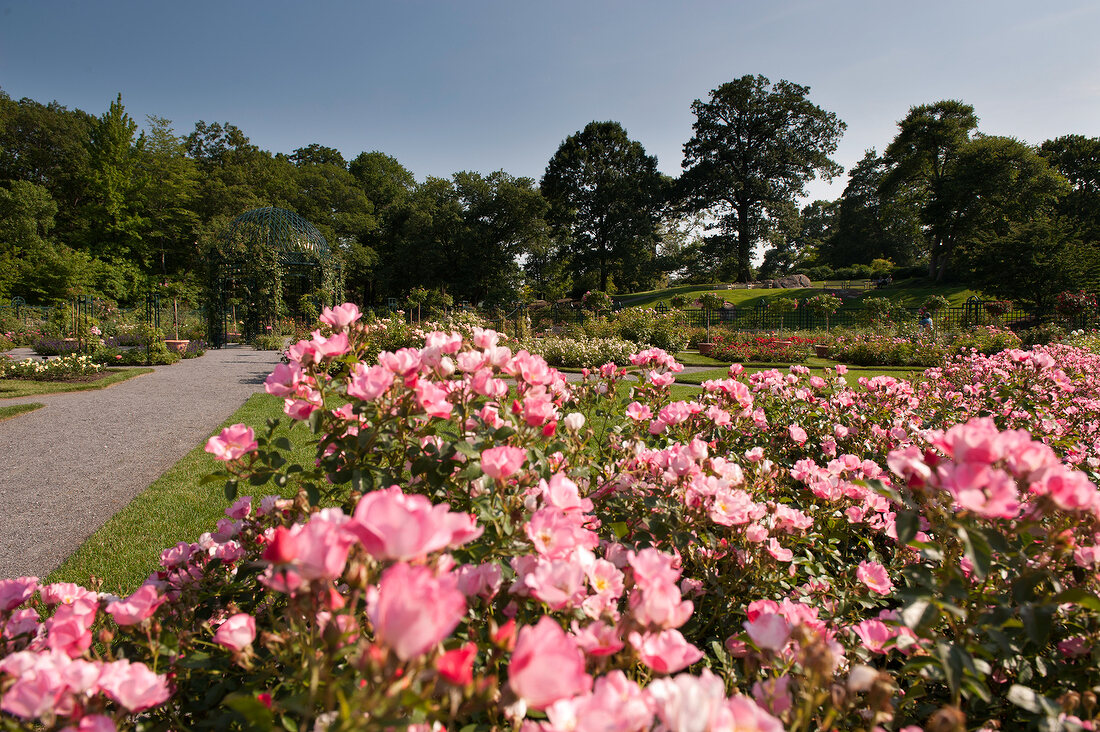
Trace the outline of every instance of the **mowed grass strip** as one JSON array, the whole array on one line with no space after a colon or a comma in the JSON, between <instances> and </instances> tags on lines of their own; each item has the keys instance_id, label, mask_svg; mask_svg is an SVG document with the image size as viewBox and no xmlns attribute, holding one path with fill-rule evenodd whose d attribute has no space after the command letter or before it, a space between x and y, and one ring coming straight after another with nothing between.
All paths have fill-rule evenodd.
<instances>
[{"instance_id":1,"label":"mowed grass strip","mask_svg":"<svg viewBox=\"0 0 1100 732\"><path fill-rule=\"evenodd\" d=\"M59 381L44 381L25 379L0 379L0 399L102 389L137 376L153 372L152 368L141 367L139 368L112 368L106 370L106 376L95 380L71 382Z\"/></svg>"},{"instance_id":2,"label":"mowed grass strip","mask_svg":"<svg viewBox=\"0 0 1100 732\"><path fill-rule=\"evenodd\" d=\"M204 532L213 531L218 519L225 517L224 510L232 503L225 498L222 483L198 484L202 478L219 468L220 464L204 450L205 440L101 527L47 579L51 582L73 582L87 586L93 576L102 581L101 591L123 595L131 593L158 567L161 551L182 541L193 542ZM283 400L263 393L255 394L214 433L229 425L240 423L252 426L258 432L265 431L268 418L280 418L274 437L286 436L294 448L284 455L292 463L312 464L315 458L309 430L282 414ZM257 502L262 496L281 492L273 482L257 487L241 484L240 495L252 495ZM292 498L295 489L288 484L284 496Z\"/></svg>"},{"instance_id":3,"label":"mowed grass strip","mask_svg":"<svg viewBox=\"0 0 1100 732\"><path fill-rule=\"evenodd\" d=\"M44 406L42 403L28 403L15 405L0 406L0 421L13 418L19 415L35 410Z\"/></svg>"},{"instance_id":4,"label":"mowed grass strip","mask_svg":"<svg viewBox=\"0 0 1100 732\"><path fill-rule=\"evenodd\" d=\"M876 376L891 376L897 379L911 381L916 378L923 372L919 369L913 368L849 367L844 377L850 387L857 387L859 378L863 377L872 378ZM682 385L700 385L706 381L711 380L723 379L728 377L728 366L696 372L676 374L676 383ZM746 364L743 373L749 374L772 369L777 369L784 372L790 369L788 364L766 365ZM813 366L806 364L811 370L811 375L823 375L823 370L831 367Z\"/></svg>"}]
</instances>

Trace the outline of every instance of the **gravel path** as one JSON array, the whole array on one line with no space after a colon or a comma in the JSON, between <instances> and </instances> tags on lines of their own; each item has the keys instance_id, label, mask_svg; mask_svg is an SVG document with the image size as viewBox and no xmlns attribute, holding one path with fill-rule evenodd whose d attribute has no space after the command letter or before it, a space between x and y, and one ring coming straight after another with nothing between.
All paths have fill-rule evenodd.
<instances>
[{"instance_id":1,"label":"gravel path","mask_svg":"<svg viewBox=\"0 0 1100 732\"><path fill-rule=\"evenodd\" d=\"M209 350L200 358L181 361L101 390L0 400L0 405L39 402L47 406L0 423L0 498L6 505L0 520L0 579L26 575L47 576L92 533L192 449L202 442L253 393L262 390L263 381L279 360L279 353L255 351L246 345Z\"/></svg>"}]
</instances>

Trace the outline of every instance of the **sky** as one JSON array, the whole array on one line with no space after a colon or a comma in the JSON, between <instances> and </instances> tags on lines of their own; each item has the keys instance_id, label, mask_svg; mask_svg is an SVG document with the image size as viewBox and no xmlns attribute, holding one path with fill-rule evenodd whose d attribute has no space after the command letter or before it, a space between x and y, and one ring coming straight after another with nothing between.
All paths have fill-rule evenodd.
<instances>
[{"instance_id":1,"label":"sky","mask_svg":"<svg viewBox=\"0 0 1100 732\"><path fill-rule=\"evenodd\" d=\"M372 1L192 0L0 0L0 88L14 99L27 97L101 115L119 93L128 113L141 124L149 114L171 119L177 133L186 136L197 121L233 123L261 148L285 154L314 142L337 148L348 158L377 149L395 157L421 180L465 170L508 173L538 180L561 142L593 120L617 120L672 177L681 171L682 147L692 134L692 102L724 83L753 73L810 87L809 99L848 124L834 157L848 171L868 148L885 149L910 106L958 98L976 107L982 133L1013 136L1033 144L1065 134L1100 135L1100 4L1093 0L850 0L540 0L409 0ZM831 182L811 182L806 197L832 199L842 193L846 174Z\"/></svg>"}]
</instances>

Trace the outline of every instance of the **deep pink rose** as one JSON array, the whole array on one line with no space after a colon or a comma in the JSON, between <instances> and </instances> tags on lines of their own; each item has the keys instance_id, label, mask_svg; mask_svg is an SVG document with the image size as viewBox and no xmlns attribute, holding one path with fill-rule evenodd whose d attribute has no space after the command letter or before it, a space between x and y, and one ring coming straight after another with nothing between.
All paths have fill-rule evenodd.
<instances>
[{"instance_id":1,"label":"deep pink rose","mask_svg":"<svg viewBox=\"0 0 1100 732\"><path fill-rule=\"evenodd\" d=\"M256 626L255 619L252 615L245 613L237 613L224 621L218 628L214 636L215 643L234 651L240 651L252 644L256 636Z\"/></svg>"},{"instance_id":2,"label":"deep pink rose","mask_svg":"<svg viewBox=\"0 0 1100 732\"><path fill-rule=\"evenodd\" d=\"M12 610L22 604L37 589L38 577L21 577L16 579L8 579L0 580L0 611Z\"/></svg>"},{"instance_id":3,"label":"deep pink rose","mask_svg":"<svg viewBox=\"0 0 1100 732\"><path fill-rule=\"evenodd\" d=\"M442 654L436 661L435 666L440 676L450 683L460 686L464 686L472 682L473 667L478 648L477 643L470 642L461 647Z\"/></svg>"},{"instance_id":4,"label":"deep pink rose","mask_svg":"<svg viewBox=\"0 0 1100 732\"><path fill-rule=\"evenodd\" d=\"M881 595L889 594L893 589L894 585L890 579L886 569L882 564L871 561L865 561L860 563L857 569L857 579L874 592Z\"/></svg>"},{"instance_id":5,"label":"deep pink rose","mask_svg":"<svg viewBox=\"0 0 1100 732\"><path fill-rule=\"evenodd\" d=\"M397 485L386 489L365 494L357 505L353 519L346 524L345 529L359 540L368 553L379 559L409 560L451 546L458 546L479 536L482 531L467 514L450 512L447 504L433 505L428 498L418 494L404 494Z\"/></svg>"},{"instance_id":6,"label":"deep pink rose","mask_svg":"<svg viewBox=\"0 0 1100 732\"><path fill-rule=\"evenodd\" d=\"M429 568L422 566L413 567L402 562L390 567L383 573L376 598L368 606L367 612L380 643L389 648L402 660L406 661L422 655L449 635L465 615L467 607L465 597L457 588L457 577L448 573L438 576Z\"/></svg>"},{"instance_id":7,"label":"deep pink rose","mask_svg":"<svg viewBox=\"0 0 1100 732\"><path fill-rule=\"evenodd\" d=\"M592 687L593 680L585 671L585 657L574 639L565 633L551 617L543 616L536 625L521 627L509 667L509 685L518 696L526 700L529 706L535 709L543 709L557 701L588 692Z\"/></svg>"},{"instance_id":8,"label":"deep pink rose","mask_svg":"<svg viewBox=\"0 0 1100 732\"><path fill-rule=\"evenodd\" d=\"M749 636L757 647L763 650L769 650L777 652L784 648L790 636L790 626L784 618L775 613L762 613L755 620L745 622L744 626Z\"/></svg>"}]
</instances>

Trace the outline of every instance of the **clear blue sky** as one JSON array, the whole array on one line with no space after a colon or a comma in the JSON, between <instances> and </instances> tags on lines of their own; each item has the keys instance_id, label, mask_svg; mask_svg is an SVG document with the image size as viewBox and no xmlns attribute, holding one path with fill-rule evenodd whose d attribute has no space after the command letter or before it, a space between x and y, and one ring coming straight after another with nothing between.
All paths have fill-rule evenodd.
<instances>
[{"instance_id":1,"label":"clear blue sky","mask_svg":"<svg viewBox=\"0 0 1100 732\"><path fill-rule=\"evenodd\" d=\"M282 153L315 142L339 148L349 160L361 151L380 150L396 157L420 179L466 170L506 172L538 179L560 142L592 120L618 120L672 176L679 173L683 144L691 134L691 102L722 83L751 73L811 86L811 99L849 124L835 158L848 169L870 147L885 148L910 106L953 97L975 106L983 133L1013 135L1033 144L1066 133L1100 136L1100 4L1092 0L807 1L599 0L393 0L386 2L245 0L131 1L0 0L0 87L14 98L28 97L101 114L118 92L130 114L141 123L149 113L172 119L177 133L188 134L197 120L232 122L262 148ZM831 187L814 183L810 193L830 199L840 194L844 178Z\"/></svg>"}]
</instances>

